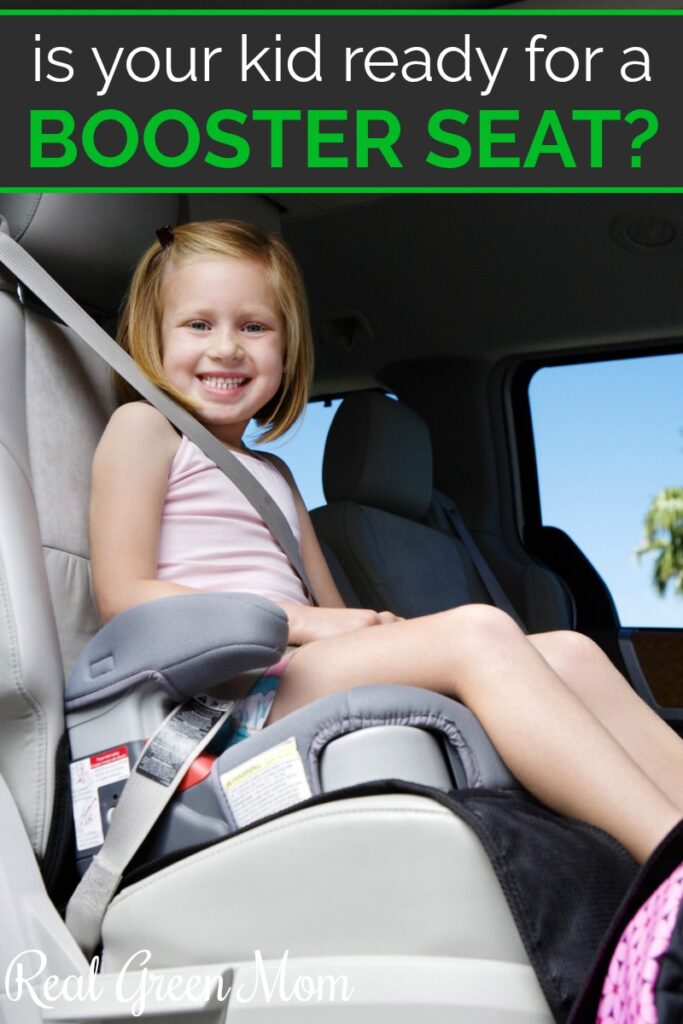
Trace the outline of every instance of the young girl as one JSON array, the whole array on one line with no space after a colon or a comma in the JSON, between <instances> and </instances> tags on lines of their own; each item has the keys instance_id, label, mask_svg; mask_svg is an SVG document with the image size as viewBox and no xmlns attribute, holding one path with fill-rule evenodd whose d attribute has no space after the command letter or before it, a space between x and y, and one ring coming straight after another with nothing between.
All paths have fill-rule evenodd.
<instances>
[{"instance_id":1,"label":"young girl","mask_svg":"<svg viewBox=\"0 0 683 1024\"><path fill-rule=\"evenodd\" d=\"M159 413L119 380L123 404L112 417L95 455L91 511L92 565L95 595L103 622L134 604L198 590L254 591L275 601L287 612L294 654L269 673L252 729L274 721L316 698L362 684L401 684L424 687L461 700L477 715L508 767L532 794L558 811L605 828L642 862L683 816L683 742L637 696L595 644L569 632L525 636L506 614L490 606L471 605L406 622L387 612L345 608L323 556L297 487L282 460L249 452L241 439L252 416L267 429L265 439L281 436L304 410L311 373L312 351L302 279L290 253L277 237L237 222L205 222L163 230L136 268L118 339L152 380L187 408L258 477L279 504L300 541L303 559L320 606L312 607L297 576L263 522L227 478Z\"/></svg>"}]
</instances>

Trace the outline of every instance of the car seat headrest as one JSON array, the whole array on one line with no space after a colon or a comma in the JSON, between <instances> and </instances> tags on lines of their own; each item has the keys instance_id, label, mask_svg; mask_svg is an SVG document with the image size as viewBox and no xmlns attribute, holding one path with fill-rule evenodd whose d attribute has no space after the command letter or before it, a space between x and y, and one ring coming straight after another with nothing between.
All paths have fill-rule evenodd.
<instances>
[{"instance_id":1,"label":"car seat headrest","mask_svg":"<svg viewBox=\"0 0 683 1024\"><path fill-rule=\"evenodd\" d=\"M417 520L424 516L431 502L433 486L431 442L427 425L418 414L406 406L377 392L367 391L354 394L345 399L336 413L327 438L323 467L323 485L327 502L349 501Z\"/></svg>"},{"instance_id":2,"label":"car seat headrest","mask_svg":"<svg viewBox=\"0 0 683 1024\"><path fill-rule=\"evenodd\" d=\"M117 311L134 266L142 252L154 241L156 229L165 223L176 224L179 219L179 198L174 195L55 194L6 194L0 196L0 212L9 222L10 232L81 304L105 314L113 314Z\"/></svg>"}]
</instances>

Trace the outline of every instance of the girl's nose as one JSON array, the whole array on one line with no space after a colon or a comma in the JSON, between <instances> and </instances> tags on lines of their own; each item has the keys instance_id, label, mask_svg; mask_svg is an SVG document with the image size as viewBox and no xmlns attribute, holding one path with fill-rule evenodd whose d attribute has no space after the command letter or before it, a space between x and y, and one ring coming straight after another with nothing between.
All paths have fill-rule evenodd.
<instances>
[{"instance_id":1,"label":"girl's nose","mask_svg":"<svg viewBox=\"0 0 683 1024\"><path fill-rule=\"evenodd\" d=\"M211 344L209 348L209 354L214 355L219 358L239 358L243 353L243 351L239 334L228 329L223 330L216 330L212 333Z\"/></svg>"}]
</instances>

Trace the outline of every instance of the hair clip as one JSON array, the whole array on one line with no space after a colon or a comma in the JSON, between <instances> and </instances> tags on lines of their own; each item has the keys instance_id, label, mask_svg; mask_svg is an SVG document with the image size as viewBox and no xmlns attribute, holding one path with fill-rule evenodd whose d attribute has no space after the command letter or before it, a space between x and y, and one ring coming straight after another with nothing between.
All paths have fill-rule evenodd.
<instances>
[{"instance_id":1,"label":"hair clip","mask_svg":"<svg viewBox=\"0 0 683 1024\"><path fill-rule=\"evenodd\" d=\"M164 225L155 231L161 247L165 248L171 245L174 239L173 228L168 225Z\"/></svg>"}]
</instances>

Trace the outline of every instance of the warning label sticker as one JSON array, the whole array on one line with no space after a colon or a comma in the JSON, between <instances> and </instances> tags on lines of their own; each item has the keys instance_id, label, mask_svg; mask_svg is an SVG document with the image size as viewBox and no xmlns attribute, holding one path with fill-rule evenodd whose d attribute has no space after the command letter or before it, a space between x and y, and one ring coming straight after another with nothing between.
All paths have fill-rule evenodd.
<instances>
[{"instance_id":1,"label":"warning label sticker","mask_svg":"<svg viewBox=\"0 0 683 1024\"><path fill-rule=\"evenodd\" d=\"M104 787L117 782L124 781L130 776L130 766L127 746L121 746L89 756L71 763L70 768L71 789L77 848L79 852L103 844L104 836L100 803L100 790Z\"/></svg>"},{"instance_id":2,"label":"warning label sticker","mask_svg":"<svg viewBox=\"0 0 683 1024\"><path fill-rule=\"evenodd\" d=\"M297 748L295 737L290 738L234 768L222 774L220 780L236 823L240 828L310 798L312 794L305 772L303 762Z\"/></svg>"}]
</instances>

